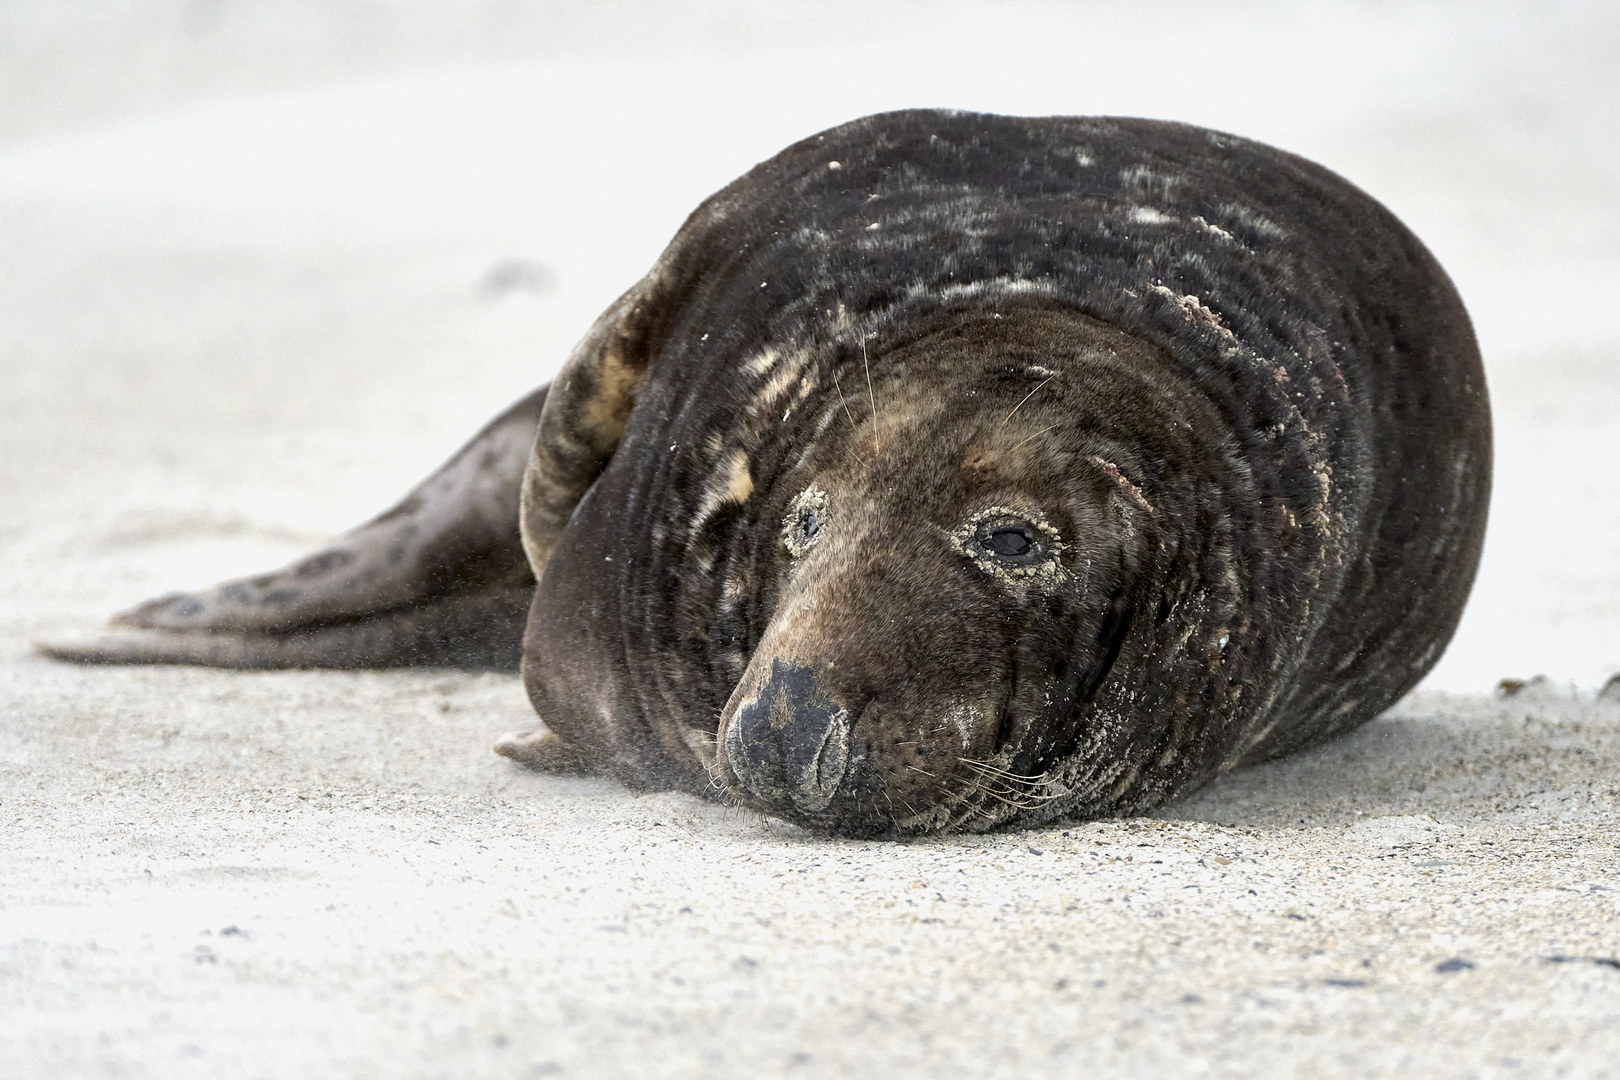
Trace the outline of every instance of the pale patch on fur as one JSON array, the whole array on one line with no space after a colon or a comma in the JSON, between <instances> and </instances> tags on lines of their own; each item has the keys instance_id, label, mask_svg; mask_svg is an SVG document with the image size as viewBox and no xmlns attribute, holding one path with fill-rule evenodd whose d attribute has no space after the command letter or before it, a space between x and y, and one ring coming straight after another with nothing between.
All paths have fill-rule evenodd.
<instances>
[{"instance_id":1,"label":"pale patch on fur","mask_svg":"<svg viewBox=\"0 0 1620 1080\"><path fill-rule=\"evenodd\" d=\"M816 425L813 433L816 440L820 440L827 430L837 421L846 417L846 411L842 408L836 406L831 408L824 409ZM814 445L807 445L802 459L810 455L815 449ZM853 423L852 416L849 421Z\"/></svg>"},{"instance_id":2,"label":"pale patch on fur","mask_svg":"<svg viewBox=\"0 0 1620 1080\"><path fill-rule=\"evenodd\" d=\"M843 302L839 302L834 311L828 312L831 329L837 334L842 335L851 333L855 328L854 321Z\"/></svg>"},{"instance_id":3,"label":"pale patch on fur","mask_svg":"<svg viewBox=\"0 0 1620 1080\"><path fill-rule=\"evenodd\" d=\"M1168 198L1172 190L1178 183L1177 178L1155 172L1145 165L1138 164L1121 170L1119 176L1122 185L1140 192L1151 192L1163 198Z\"/></svg>"},{"instance_id":4,"label":"pale patch on fur","mask_svg":"<svg viewBox=\"0 0 1620 1080\"><path fill-rule=\"evenodd\" d=\"M773 350L768 350L771 360L770 364L761 364L764 354L751 363L750 371L759 376L769 371L771 376L758 390L753 401L753 412L756 417L767 415L774 417L779 404L790 392L796 380L802 382L805 367L810 357L808 350L800 349L788 354L781 354ZM803 398L802 386L797 400L789 401L783 414L783 420L787 418Z\"/></svg>"},{"instance_id":5,"label":"pale patch on fur","mask_svg":"<svg viewBox=\"0 0 1620 1080\"><path fill-rule=\"evenodd\" d=\"M580 417L583 424L599 439L606 442L616 441L622 433L645 375L644 371L630 367L614 352L608 351L603 353L592 374L595 381L595 393L580 404Z\"/></svg>"},{"instance_id":6,"label":"pale patch on fur","mask_svg":"<svg viewBox=\"0 0 1620 1080\"><path fill-rule=\"evenodd\" d=\"M720 609L726 613L734 612L741 603L747 598L749 581L746 574L730 576L723 581L720 589L718 603Z\"/></svg>"},{"instance_id":7,"label":"pale patch on fur","mask_svg":"<svg viewBox=\"0 0 1620 1080\"><path fill-rule=\"evenodd\" d=\"M720 509L729 504L743 504L752 494L754 486L750 471L746 452L740 449L733 449L723 466L713 473L705 487L704 498L692 520L690 535L697 535Z\"/></svg>"},{"instance_id":8,"label":"pale patch on fur","mask_svg":"<svg viewBox=\"0 0 1620 1080\"><path fill-rule=\"evenodd\" d=\"M1118 801L1134 785L1140 770L1140 765L1132 764L1122 769L1109 794L1110 801Z\"/></svg>"},{"instance_id":9,"label":"pale patch on fur","mask_svg":"<svg viewBox=\"0 0 1620 1080\"><path fill-rule=\"evenodd\" d=\"M963 704L954 705L948 712L946 718L957 730L964 752L968 749L975 730L978 717L978 710L969 705Z\"/></svg>"},{"instance_id":10,"label":"pale patch on fur","mask_svg":"<svg viewBox=\"0 0 1620 1080\"><path fill-rule=\"evenodd\" d=\"M731 472L726 494L729 501L739 504L746 502L753 492L754 484L748 467L746 454L740 450L734 453L731 464Z\"/></svg>"},{"instance_id":11,"label":"pale patch on fur","mask_svg":"<svg viewBox=\"0 0 1620 1080\"><path fill-rule=\"evenodd\" d=\"M1224 773L1238 766L1246 754L1264 741L1277 725L1282 717L1273 715L1268 721L1247 733L1242 740L1221 762L1220 771Z\"/></svg>"},{"instance_id":12,"label":"pale patch on fur","mask_svg":"<svg viewBox=\"0 0 1620 1080\"><path fill-rule=\"evenodd\" d=\"M756 376L764 375L775 365L780 355L774 347L767 347L757 355L744 363L743 367L750 374Z\"/></svg>"},{"instance_id":13,"label":"pale patch on fur","mask_svg":"<svg viewBox=\"0 0 1620 1080\"><path fill-rule=\"evenodd\" d=\"M1272 220L1256 212L1251 208L1241 204L1229 203L1219 207L1231 217L1257 232L1274 239L1283 238L1286 234L1285 230Z\"/></svg>"},{"instance_id":14,"label":"pale patch on fur","mask_svg":"<svg viewBox=\"0 0 1620 1080\"><path fill-rule=\"evenodd\" d=\"M985 295L1019 295L1035 293L1051 293L1055 290L1051 284L1021 278L999 277L993 279L936 287L916 283L908 288L908 297L915 298L930 296L946 301Z\"/></svg>"}]
</instances>

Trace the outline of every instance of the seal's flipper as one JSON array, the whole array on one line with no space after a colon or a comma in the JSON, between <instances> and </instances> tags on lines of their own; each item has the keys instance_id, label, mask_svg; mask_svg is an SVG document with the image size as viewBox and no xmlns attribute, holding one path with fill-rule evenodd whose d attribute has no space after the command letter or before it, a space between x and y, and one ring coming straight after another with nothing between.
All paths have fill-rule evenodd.
<instances>
[{"instance_id":1,"label":"seal's flipper","mask_svg":"<svg viewBox=\"0 0 1620 1080\"><path fill-rule=\"evenodd\" d=\"M61 637L35 642L36 649L53 658L82 663L127 664L183 664L244 669L324 668L367 669L408 666L437 666L514 672L519 665L522 632L533 589L521 589L434 598L421 603L341 621L279 631L171 630L115 625L105 631L81 638Z\"/></svg>"},{"instance_id":2,"label":"seal's flipper","mask_svg":"<svg viewBox=\"0 0 1620 1080\"><path fill-rule=\"evenodd\" d=\"M398 505L325 548L278 571L228 582L202 591L163 596L115 616L108 632L88 640L55 640L36 643L41 652L61 659L105 663L188 663L241 668L322 667L346 668L427 665L515 668L534 580L525 560L518 528L519 485L548 392L544 387L502 413Z\"/></svg>"},{"instance_id":3,"label":"seal's flipper","mask_svg":"<svg viewBox=\"0 0 1620 1080\"><path fill-rule=\"evenodd\" d=\"M600 771L600 763L593 760L590 755L575 748L547 729L541 728L510 732L498 739L493 748L495 753L537 771L561 774L590 775Z\"/></svg>"}]
</instances>

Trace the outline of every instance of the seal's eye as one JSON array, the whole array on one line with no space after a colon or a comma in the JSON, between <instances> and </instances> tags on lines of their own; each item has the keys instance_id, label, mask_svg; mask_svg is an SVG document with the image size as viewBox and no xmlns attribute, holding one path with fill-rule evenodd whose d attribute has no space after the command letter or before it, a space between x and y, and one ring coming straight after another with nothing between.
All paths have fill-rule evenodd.
<instances>
[{"instance_id":1,"label":"seal's eye","mask_svg":"<svg viewBox=\"0 0 1620 1080\"><path fill-rule=\"evenodd\" d=\"M947 536L953 546L981 569L1007 582L1038 581L1050 585L1065 577L1062 555L1067 548L1056 528L1038 511L1000 506L984 508Z\"/></svg>"},{"instance_id":2,"label":"seal's eye","mask_svg":"<svg viewBox=\"0 0 1620 1080\"><path fill-rule=\"evenodd\" d=\"M1026 565L1043 559L1047 553L1043 550L1041 529L1029 522L1004 520L980 525L975 537L978 546L985 556L1005 564Z\"/></svg>"},{"instance_id":3,"label":"seal's eye","mask_svg":"<svg viewBox=\"0 0 1620 1080\"><path fill-rule=\"evenodd\" d=\"M1032 548L1033 542L1024 527L1015 525L996 528L981 542L983 546L999 557L1016 557L1024 555Z\"/></svg>"},{"instance_id":4,"label":"seal's eye","mask_svg":"<svg viewBox=\"0 0 1620 1080\"><path fill-rule=\"evenodd\" d=\"M827 510L827 495L820 488L811 487L795 498L783 523L782 540L791 555L796 558L802 555L819 537L826 522Z\"/></svg>"}]
</instances>

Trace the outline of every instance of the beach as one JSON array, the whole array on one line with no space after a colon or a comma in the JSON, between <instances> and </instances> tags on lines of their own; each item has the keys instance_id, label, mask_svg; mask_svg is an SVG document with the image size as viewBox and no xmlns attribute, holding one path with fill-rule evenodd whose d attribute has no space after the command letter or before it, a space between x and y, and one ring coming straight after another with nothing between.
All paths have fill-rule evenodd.
<instances>
[{"instance_id":1,"label":"beach","mask_svg":"<svg viewBox=\"0 0 1620 1080\"><path fill-rule=\"evenodd\" d=\"M15 4L0 17L0 800L0 1076L51 1077L1620 1076L1620 692L1599 693L1620 662L1620 69L1620 13L1599 4L1266 5L981 3L834 5L466 5L131 3ZM31 639L94 626L144 597L281 565L388 506L500 409L550 378L595 315L642 274L697 201L788 143L865 112L924 105L1006 112L1150 115L1204 124L1280 145L1333 168L1384 201L1435 251L1470 308L1487 366L1496 432L1495 488L1481 576L1452 646L1421 686L1386 715L1324 748L1235 773L1147 817L898 842L828 839L743 810L588 778L537 775L491 753L493 741L533 716L515 676L444 671L246 673L188 668L71 667L37 655ZM1543 677L1510 696L1497 683Z\"/></svg>"}]
</instances>

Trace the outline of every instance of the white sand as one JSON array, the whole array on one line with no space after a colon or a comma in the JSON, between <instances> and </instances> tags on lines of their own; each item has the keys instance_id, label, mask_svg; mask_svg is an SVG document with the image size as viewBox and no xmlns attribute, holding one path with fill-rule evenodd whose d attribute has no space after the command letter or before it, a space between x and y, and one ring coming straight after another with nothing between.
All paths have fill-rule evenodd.
<instances>
[{"instance_id":1,"label":"white sand","mask_svg":"<svg viewBox=\"0 0 1620 1080\"><path fill-rule=\"evenodd\" d=\"M0 6L0 998L0 1077L119 1076L1620 1076L1620 965L1620 912L1620 705L1592 700L1620 657L1620 108L1620 12L1594 4L1242 5L984 3L779 6L768 16L744 4L445 5L15 2ZM526 774L486 750L528 711L514 680L444 673L254 675L185 669L71 669L30 655L29 635L86 624L149 594L275 564L381 507L507 401L544 380L598 308L643 271L689 207L749 164L821 126L878 109L923 103L1023 112L1116 112L1177 117L1265 138L1333 166L1389 203L1449 266L1478 322L1499 422L1497 489L1481 582L1454 646L1418 694L1356 735L1318 752L1234 776L1151 819L901 844L834 842L696 800ZM490 268L515 257L537 265L532 288L486 289ZM1554 685L1504 701L1489 696L1497 678L1541 673Z\"/></svg>"}]
</instances>

